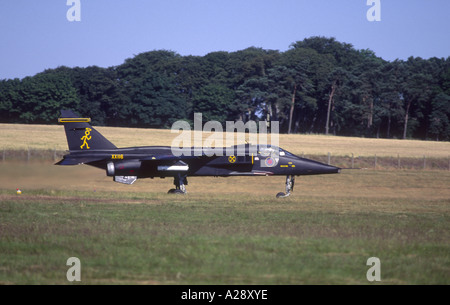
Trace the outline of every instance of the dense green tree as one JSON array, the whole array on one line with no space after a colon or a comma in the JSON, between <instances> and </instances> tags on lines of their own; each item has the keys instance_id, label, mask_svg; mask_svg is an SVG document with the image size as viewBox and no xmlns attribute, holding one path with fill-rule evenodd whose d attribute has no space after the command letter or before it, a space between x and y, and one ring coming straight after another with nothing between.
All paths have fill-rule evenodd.
<instances>
[{"instance_id":1,"label":"dense green tree","mask_svg":"<svg viewBox=\"0 0 450 305\"><path fill-rule=\"evenodd\" d=\"M326 109L325 130L325 134L329 134L330 125L334 127L332 114L335 108L336 100L338 101L343 100L344 95L341 93L349 91L346 86L350 77L348 72L344 68L336 67L327 75L326 79L326 83L328 86L328 92L324 91L326 92L322 95L326 95L327 100ZM326 90L327 86L323 89Z\"/></svg>"},{"instance_id":2,"label":"dense green tree","mask_svg":"<svg viewBox=\"0 0 450 305\"><path fill-rule=\"evenodd\" d=\"M21 94L20 95L21 81L18 79L12 79L8 80L4 80L0 81L0 122L23 122L20 118L21 110L20 105L23 105L23 100Z\"/></svg>"},{"instance_id":3,"label":"dense green tree","mask_svg":"<svg viewBox=\"0 0 450 305\"><path fill-rule=\"evenodd\" d=\"M400 126L399 122L404 118L404 113L402 105L403 103L401 91L401 77L402 72L401 63L397 60L391 63L385 63L381 68L379 89L379 93L376 105L377 109L376 113L377 137L381 137L381 132L385 133L386 139L396 135L392 131L399 130ZM401 135L397 135L398 138Z\"/></svg>"},{"instance_id":4,"label":"dense green tree","mask_svg":"<svg viewBox=\"0 0 450 305\"><path fill-rule=\"evenodd\" d=\"M203 87L194 95L193 100L193 107L194 113L202 113L202 120L205 121L212 121L210 120L218 121L224 124L225 122L234 118L229 118L230 114L236 112L236 109L233 108L235 99L234 96L235 95L234 91L222 85L214 84L210 84Z\"/></svg>"},{"instance_id":5,"label":"dense green tree","mask_svg":"<svg viewBox=\"0 0 450 305\"><path fill-rule=\"evenodd\" d=\"M436 140L450 140L450 96L445 93L441 92L433 98L432 103L432 108L431 112L429 116L430 125L429 132L431 136L435 137Z\"/></svg>"},{"instance_id":6,"label":"dense green tree","mask_svg":"<svg viewBox=\"0 0 450 305\"><path fill-rule=\"evenodd\" d=\"M182 56L172 51L158 50L142 53L125 60L121 65L105 68L93 66L82 68L61 67L47 70L34 76L22 79L0 80L0 122L54 123L62 108L75 109L80 115L92 117L95 124L105 125L167 128L176 120L186 120L192 122L194 112L202 112L204 120L216 120L222 122L233 120L279 120L281 132L302 133L328 133L353 136L450 140L450 57L425 59L411 57L407 60L385 61L370 50L357 50L351 44L339 42L335 38L311 37L294 43L284 52L253 47L234 52L212 52L204 56Z\"/></svg>"},{"instance_id":7,"label":"dense green tree","mask_svg":"<svg viewBox=\"0 0 450 305\"><path fill-rule=\"evenodd\" d=\"M41 73L31 77L27 77L21 80L3 81L2 87L0 110L2 113L2 121L11 122L36 123L56 123L60 109L64 108L77 107L79 103L79 100L75 89L68 78L46 73ZM9 115L4 114L9 106L11 110Z\"/></svg>"},{"instance_id":8,"label":"dense green tree","mask_svg":"<svg viewBox=\"0 0 450 305\"><path fill-rule=\"evenodd\" d=\"M416 58L410 57L405 63L405 71L402 83L402 94L404 101L404 110L403 131L402 138L405 139L412 136L416 132L420 125L420 121L424 118L424 112L426 109L427 104L432 96L432 83L433 81L431 73L431 67L428 62L420 58Z\"/></svg>"},{"instance_id":9,"label":"dense green tree","mask_svg":"<svg viewBox=\"0 0 450 305\"><path fill-rule=\"evenodd\" d=\"M336 60L336 65L350 71L352 67L358 60L359 55L357 50L354 49L353 45L347 43L343 43L336 41L336 39L331 37L331 38L315 36L313 37L307 38L302 41L298 41L290 45L293 49L303 48L307 48L312 49L321 54L326 54L331 56Z\"/></svg>"},{"instance_id":10,"label":"dense green tree","mask_svg":"<svg viewBox=\"0 0 450 305\"><path fill-rule=\"evenodd\" d=\"M160 127L167 128L171 126L173 122L186 117L185 108L183 101L177 94L177 88L172 79L167 76L159 74L155 72L150 71L136 78L132 78L125 85L130 98L128 104L124 104L128 115L127 119L130 126L145 127Z\"/></svg>"}]
</instances>

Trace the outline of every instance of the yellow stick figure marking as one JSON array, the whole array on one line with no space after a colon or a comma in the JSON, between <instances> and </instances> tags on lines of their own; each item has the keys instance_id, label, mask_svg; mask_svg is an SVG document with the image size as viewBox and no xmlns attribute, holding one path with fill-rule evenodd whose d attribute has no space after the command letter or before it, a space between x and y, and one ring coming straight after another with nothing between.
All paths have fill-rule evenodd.
<instances>
[{"instance_id":1,"label":"yellow stick figure marking","mask_svg":"<svg viewBox=\"0 0 450 305\"><path fill-rule=\"evenodd\" d=\"M87 141L91 140L90 132L91 130L90 128L86 128L85 135L80 139L83 140L83 144L80 147L82 150L85 145L87 149L90 149L88 145Z\"/></svg>"},{"instance_id":2,"label":"yellow stick figure marking","mask_svg":"<svg viewBox=\"0 0 450 305\"><path fill-rule=\"evenodd\" d=\"M228 157L228 161L231 163L235 163L236 161L236 156L233 155Z\"/></svg>"}]
</instances>

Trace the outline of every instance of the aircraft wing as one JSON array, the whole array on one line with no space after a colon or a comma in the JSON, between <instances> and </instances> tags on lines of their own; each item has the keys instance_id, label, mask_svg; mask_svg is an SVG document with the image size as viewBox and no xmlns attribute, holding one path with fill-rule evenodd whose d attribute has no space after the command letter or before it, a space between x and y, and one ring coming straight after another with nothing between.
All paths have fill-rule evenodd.
<instances>
[{"instance_id":1,"label":"aircraft wing","mask_svg":"<svg viewBox=\"0 0 450 305\"><path fill-rule=\"evenodd\" d=\"M98 161L104 160L106 158L102 157L76 157L76 158L68 156L63 156L65 157L54 165L76 165L88 163Z\"/></svg>"},{"instance_id":2,"label":"aircraft wing","mask_svg":"<svg viewBox=\"0 0 450 305\"><path fill-rule=\"evenodd\" d=\"M194 159L202 157L203 156L183 156L165 155L152 155L154 156L150 156L138 159L141 161L176 161L190 159Z\"/></svg>"}]
</instances>

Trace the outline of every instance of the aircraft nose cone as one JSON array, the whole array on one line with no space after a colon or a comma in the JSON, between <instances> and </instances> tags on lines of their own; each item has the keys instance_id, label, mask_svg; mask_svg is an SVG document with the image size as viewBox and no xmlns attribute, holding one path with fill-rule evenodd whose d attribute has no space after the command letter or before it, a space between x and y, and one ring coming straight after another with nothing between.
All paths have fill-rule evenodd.
<instances>
[{"instance_id":1,"label":"aircraft nose cone","mask_svg":"<svg viewBox=\"0 0 450 305\"><path fill-rule=\"evenodd\" d=\"M300 159L296 162L296 167L300 174L303 175L312 175L327 174L340 173L340 168L319 162L303 158L298 158Z\"/></svg>"}]
</instances>

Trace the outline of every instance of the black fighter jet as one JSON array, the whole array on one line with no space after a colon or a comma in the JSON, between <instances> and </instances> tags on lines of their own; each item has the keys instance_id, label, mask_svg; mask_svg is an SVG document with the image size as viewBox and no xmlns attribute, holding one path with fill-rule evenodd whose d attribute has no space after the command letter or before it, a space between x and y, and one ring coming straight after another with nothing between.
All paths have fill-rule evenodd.
<instances>
[{"instance_id":1,"label":"black fighter jet","mask_svg":"<svg viewBox=\"0 0 450 305\"><path fill-rule=\"evenodd\" d=\"M254 145L246 144L223 148L223 153L218 153L216 148L213 153L211 148L190 147L184 153L178 157L169 146L155 146L118 148L92 127L89 118L81 118L69 110L62 110L58 121L64 125L69 148L69 152L55 165L72 165L85 164L106 170L106 176L112 176L115 182L127 184L132 184L139 178L169 177L174 178L175 189L171 189L168 193L177 193L186 194L187 176L214 176L218 177L241 176L263 176L282 175L286 176L285 193L279 192L276 197L288 197L294 188L295 176L340 173L339 168L297 156L277 146L265 145Z\"/></svg>"}]
</instances>

